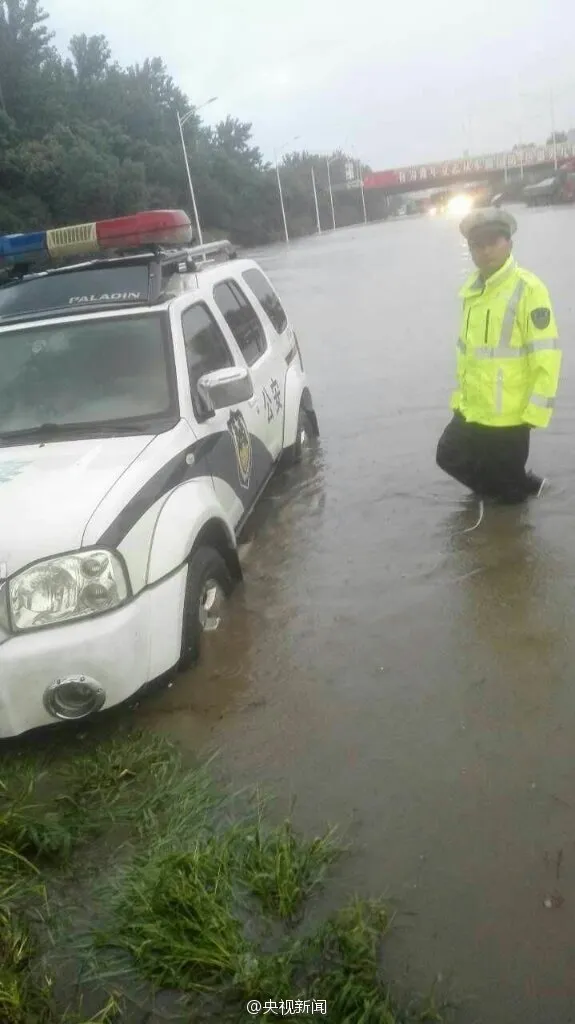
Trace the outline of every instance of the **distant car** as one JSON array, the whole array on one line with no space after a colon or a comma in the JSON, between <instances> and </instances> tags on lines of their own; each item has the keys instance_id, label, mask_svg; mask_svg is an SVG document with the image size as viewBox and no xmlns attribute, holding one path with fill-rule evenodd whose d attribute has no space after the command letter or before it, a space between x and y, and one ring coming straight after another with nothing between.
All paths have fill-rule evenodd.
<instances>
[{"instance_id":1,"label":"distant car","mask_svg":"<svg viewBox=\"0 0 575 1024\"><path fill-rule=\"evenodd\" d=\"M0 737L14 736L58 720L79 720L124 701L149 684L197 661L203 631L217 629L225 600L241 573L237 547L239 533L277 466L299 461L303 449L318 433L318 425L296 335L273 286L256 262L242 258L217 262L214 244L190 249L190 220L180 211L153 211L105 222L0 238L0 264L30 263L34 257L103 251L106 255L42 273L22 272L0 290Z\"/></svg>"},{"instance_id":2,"label":"distant car","mask_svg":"<svg viewBox=\"0 0 575 1024\"><path fill-rule=\"evenodd\" d=\"M524 200L528 206L548 205L555 201L558 197L560 185L558 175L554 175L540 182L525 187L523 191L523 196Z\"/></svg>"},{"instance_id":3,"label":"distant car","mask_svg":"<svg viewBox=\"0 0 575 1024\"><path fill-rule=\"evenodd\" d=\"M538 183L525 188L523 193L524 201L530 206L570 203L575 201L575 173L563 167L554 175Z\"/></svg>"}]
</instances>

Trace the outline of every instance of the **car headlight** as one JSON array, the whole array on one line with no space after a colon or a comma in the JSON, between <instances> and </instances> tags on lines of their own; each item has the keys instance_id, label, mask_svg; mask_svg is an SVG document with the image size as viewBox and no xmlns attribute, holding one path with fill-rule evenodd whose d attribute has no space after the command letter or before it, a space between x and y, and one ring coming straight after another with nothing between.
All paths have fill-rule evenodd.
<instances>
[{"instance_id":1,"label":"car headlight","mask_svg":"<svg viewBox=\"0 0 575 1024\"><path fill-rule=\"evenodd\" d=\"M115 608L125 600L128 594L128 585L124 568L119 558L111 552L104 550L89 550L46 560L29 567L9 581L9 602L12 625L17 630L25 630L91 616Z\"/></svg>"}]
</instances>

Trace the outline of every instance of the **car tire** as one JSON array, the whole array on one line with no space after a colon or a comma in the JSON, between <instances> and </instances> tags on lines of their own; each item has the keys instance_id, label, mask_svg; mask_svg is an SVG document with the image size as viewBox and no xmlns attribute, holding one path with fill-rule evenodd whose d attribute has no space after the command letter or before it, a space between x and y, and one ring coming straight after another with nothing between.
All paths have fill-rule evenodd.
<instances>
[{"instance_id":1,"label":"car tire","mask_svg":"<svg viewBox=\"0 0 575 1024\"><path fill-rule=\"evenodd\" d=\"M224 559L216 549L207 546L198 548L192 555L189 561L183 614L181 655L178 668L182 671L189 669L200 659L202 632L218 628L220 606L231 594L233 587L233 580L229 569Z\"/></svg>"},{"instance_id":2,"label":"car tire","mask_svg":"<svg viewBox=\"0 0 575 1024\"><path fill-rule=\"evenodd\" d=\"M284 451L283 463L286 468L294 466L302 462L305 451L313 449L317 436L317 431L312 418L302 405L299 412L295 442L290 448Z\"/></svg>"},{"instance_id":3,"label":"car tire","mask_svg":"<svg viewBox=\"0 0 575 1024\"><path fill-rule=\"evenodd\" d=\"M306 450L311 450L315 446L316 434L315 428L311 417L305 409L301 406L298 419L296 439L294 447L294 463L300 463L301 462Z\"/></svg>"}]
</instances>

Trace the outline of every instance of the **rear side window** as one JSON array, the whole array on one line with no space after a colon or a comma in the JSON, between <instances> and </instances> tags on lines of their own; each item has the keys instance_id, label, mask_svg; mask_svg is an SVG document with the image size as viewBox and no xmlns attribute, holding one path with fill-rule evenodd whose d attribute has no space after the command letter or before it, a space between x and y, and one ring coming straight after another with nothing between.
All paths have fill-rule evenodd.
<instances>
[{"instance_id":1,"label":"rear side window","mask_svg":"<svg viewBox=\"0 0 575 1024\"><path fill-rule=\"evenodd\" d=\"M260 271L254 268L244 272L243 277L269 318L277 333L281 334L287 326L288 320L279 298L271 285Z\"/></svg>"},{"instance_id":2,"label":"rear side window","mask_svg":"<svg viewBox=\"0 0 575 1024\"><path fill-rule=\"evenodd\" d=\"M207 410L198 389L198 381L205 374L233 365L233 359L223 334L207 307L202 303L196 303L185 311L182 316L182 325L192 400L195 413L200 417L205 416Z\"/></svg>"},{"instance_id":3,"label":"rear side window","mask_svg":"<svg viewBox=\"0 0 575 1024\"><path fill-rule=\"evenodd\" d=\"M214 287L214 300L227 323L237 343L248 366L253 365L265 351L267 346L263 326L256 311L236 283L232 281L227 281Z\"/></svg>"}]
</instances>

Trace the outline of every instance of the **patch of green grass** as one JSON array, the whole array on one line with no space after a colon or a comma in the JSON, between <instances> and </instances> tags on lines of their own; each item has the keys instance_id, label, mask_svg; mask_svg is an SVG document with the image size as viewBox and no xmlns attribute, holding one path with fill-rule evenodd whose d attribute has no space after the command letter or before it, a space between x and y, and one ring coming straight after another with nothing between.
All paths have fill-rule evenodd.
<instances>
[{"instance_id":1,"label":"patch of green grass","mask_svg":"<svg viewBox=\"0 0 575 1024\"><path fill-rule=\"evenodd\" d=\"M0 1024L113 1024L119 1006L112 996L102 1011L88 1021L75 1014L57 1007L54 997L54 979L50 972L44 968L40 945L32 930L29 919L32 909L36 916L46 910L46 891L36 868L18 852L4 844L0 849Z\"/></svg>"},{"instance_id":2,"label":"patch of green grass","mask_svg":"<svg viewBox=\"0 0 575 1024\"><path fill-rule=\"evenodd\" d=\"M78 845L91 840L111 827L135 827L139 834L157 834L168 812L175 813L168 831L176 832L178 821L183 829L189 829L192 815L198 819L217 802L212 784L205 770L194 773L194 782L190 785L190 773L183 773L179 751L164 738L132 732L126 736L113 736L97 745L89 744L69 758L0 757L0 842L36 862L48 861L61 866L69 860Z\"/></svg>"},{"instance_id":3,"label":"patch of green grass","mask_svg":"<svg viewBox=\"0 0 575 1024\"><path fill-rule=\"evenodd\" d=\"M325 1001L334 1024L416 1024L444 1019L434 1007L403 1010L382 978L379 965L381 944L390 926L390 916L383 902L356 901L329 919L306 939L283 932L277 951L264 951L258 942L247 939L241 893L254 891L266 911L276 914L281 906L291 913L311 891L337 853L331 832L311 842L298 836L290 822L268 830L260 820L220 832L182 852L139 861L120 883L119 896L112 907L108 931L99 934L97 945L116 961L119 974L131 963L133 970L159 987L195 995L209 993L216 998L217 1011L206 1012L201 1020L244 1021L246 1000L257 999L262 1003ZM293 1017L283 1012L285 1020L317 1022L317 1015L298 1012ZM256 857L251 861L245 851L253 848L257 836ZM288 898L279 897L286 877Z\"/></svg>"},{"instance_id":4,"label":"patch of green grass","mask_svg":"<svg viewBox=\"0 0 575 1024\"><path fill-rule=\"evenodd\" d=\"M208 769L184 770L178 750L166 740L144 734L130 733L47 756L0 759L0 1024L114 1024L124 1019L117 992L134 1005L166 989L189 1001L189 1019L223 1022L246 1021L246 1001L325 1000L332 1024L419 1024L444 1019L432 999L427 1006L402 1010L379 974L380 946L391 922L382 903L354 902L304 937L297 928L309 899L325 881L327 870L341 851L331 830L311 840L298 834L289 819L276 826L268 825L260 803L254 820L246 800L237 803L214 788ZM58 956L75 982L79 1000L73 1008L61 1005L67 994L58 991ZM110 995L107 1005L88 1021L81 1013L83 994L95 991ZM71 888L82 902L67 918L54 904L55 894L70 896ZM299 1012L292 1017L283 1012L284 1020L311 1021L319 1017Z\"/></svg>"},{"instance_id":5,"label":"patch of green grass","mask_svg":"<svg viewBox=\"0 0 575 1024\"><path fill-rule=\"evenodd\" d=\"M0 1017L2 1024L80 1024L82 1015L54 1009L52 976L40 967L46 941L52 942L51 924L64 925L49 915L43 878L54 880L63 867L70 871L76 849L81 848L85 859L86 843L114 829L121 826L137 840L148 833L157 834L176 800L173 832L199 821L214 801L207 772L183 773L179 752L171 743L158 737L133 733L122 736L113 736L95 745L89 742L71 753L8 754L0 757ZM116 1011L114 998L94 1020L108 1022ZM44 947L40 950L37 935L41 930Z\"/></svg>"},{"instance_id":6,"label":"patch of green grass","mask_svg":"<svg viewBox=\"0 0 575 1024\"><path fill-rule=\"evenodd\" d=\"M90 813L95 803L99 805L105 803L108 808L124 803L129 792L139 798L152 796L152 803L164 793L166 784L172 785L177 774L181 772L181 758L177 749L163 737L135 732L124 735L115 735L96 744L89 742L85 750L79 750L72 759L62 761L58 767L61 779L68 786L69 796L78 807L82 807ZM147 794L142 785L150 788Z\"/></svg>"},{"instance_id":7,"label":"patch of green grass","mask_svg":"<svg viewBox=\"0 0 575 1024\"><path fill-rule=\"evenodd\" d=\"M121 895L113 910L113 931L100 935L97 942L102 946L111 946L130 955L142 974L160 988L179 988L185 991L212 991L234 973L237 964L248 948L240 922L233 913L231 858L230 844L215 836L194 844L187 852L162 855L140 862L123 879Z\"/></svg>"},{"instance_id":8,"label":"patch of green grass","mask_svg":"<svg viewBox=\"0 0 575 1024\"><path fill-rule=\"evenodd\" d=\"M99 1011L88 1019L77 1016L71 1017L70 1015L60 1024L120 1024L122 1017L122 1008L116 997L112 996L107 1000L106 1005Z\"/></svg>"},{"instance_id":9,"label":"patch of green grass","mask_svg":"<svg viewBox=\"0 0 575 1024\"><path fill-rule=\"evenodd\" d=\"M29 931L10 908L0 907L0 1020L5 1024L26 1024L35 1017L42 1022L51 1018L47 1015L51 1012L51 985L49 979L37 978L33 969L37 952Z\"/></svg>"},{"instance_id":10,"label":"patch of green grass","mask_svg":"<svg viewBox=\"0 0 575 1024\"><path fill-rule=\"evenodd\" d=\"M124 965L127 956L152 983L161 988L179 988L187 992L208 992L231 983L240 985L264 971L279 983L279 976L289 981L292 969L292 954L261 958L246 937L245 920L251 908L244 903L246 895L255 896L265 914L291 921L306 899L320 883L328 866L338 854L331 831L311 842L297 835L290 820L277 827L266 827L259 814L257 823L241 823L191 840L189 829L186 836L181 821L164 836L155 838L145 857L137 857L129 870L116 878L116 894L107 893L111 924L97 934L97 947L118 952Z\"/></svg>"},{"instance_id":11,"label":"patch of green grass","mask_svg":"<svg viewBox=\"0 0 575 1024\"><path fill-rule=\"evenodd\" d=\"M46 859L67 860L78 838L79 823L63 809L54 804L43 805L36 797L36 790L42 781L43 773L34 774L33 765L21 764L22 772L19 777L10 779L8 783L0 779L0 842L15 853L35 859Z\"/></svg>"},{"instance_id":12,"label":"patch of green grass","mask_svg":"<svg viewBox=\"0 0 575 1024\"><path fill-rule=\"evenodd\" d=\"M267 827L259 814L256 826L242 831L237 844L238 872L242 881L253 895L258 899L265 914L285 920L291 920L303 910L304 903L321 884L328 866L336 859L341 851L334 842L335 830L331 829L322 836L309 840L297 835L290 820L274 828Z\"/></svg>"},{"instance_id":13,"label":"patch of green grass","mask_svg":"<svg viewBox=\"0 0 575 1024\"><path fill-rule=\"evenodd\" d=\"M377 902L364 902L356 901L328 920L309 941L307 949L308 960L311 967L311 975L308 979L308 989L312 999L325 1000L329 1008L330 1018L334 1020L352 1021L356 1024L398 1024L397 1008L394 1004L389 989L380 978L379 955L381 942L389 926L389 914L384 904Z\"/></svg>"},{"instance_id":14,"label":"patch of green grass","mask_svg":"<svg viewBox=\"0 0 575 1024\"><path fill-rule=\"evenodd\" d=\"M392 923L387 908L382 901L357 900L329 918L307 939L291 939L282 955L253 957L246 970L235 978L242 995L237 1001L238 1020L243 1020L241 1008L249 998L257 998L263 1005L300 1002L300 1010L292 1015L284 1009L281 1016L287 1021L317 1024L318 1012L301 1012L301 1004L325 1003L327 1007L327 1020L340 1024L444 1024L446 1018L432 999L403 1008L382 976L380 964L382 943Z\"/></svg>"},{"instance_id":15,"label":"patch of green grass","mask_svg":"<svg viewBox=\"0 0 575 1024\"><path fill-rule=\"evenodd\" d=\"M234 978L238 987L236 1006L241 1020L241 1007L250 999L256 999L264 1005L283 1003L287 1005L299 1001L311 1005L318 1000L327 1003L328 1020L348 1024L403 1024L388 989L380 979L378 963L379 947L389 925L388 912L383 904L357 901L343 911L330 918L306 939L290 938L282 954L253 956L251 962ZM292 1015L283 1008L282 1016L289 1021L317 1022L318 1016L300 1009Z\"/></svg>"}]
</instances>

